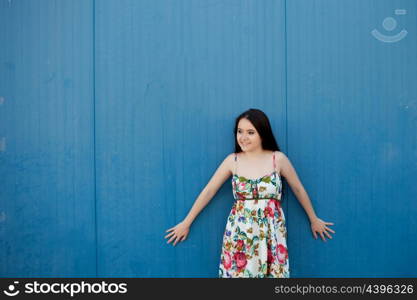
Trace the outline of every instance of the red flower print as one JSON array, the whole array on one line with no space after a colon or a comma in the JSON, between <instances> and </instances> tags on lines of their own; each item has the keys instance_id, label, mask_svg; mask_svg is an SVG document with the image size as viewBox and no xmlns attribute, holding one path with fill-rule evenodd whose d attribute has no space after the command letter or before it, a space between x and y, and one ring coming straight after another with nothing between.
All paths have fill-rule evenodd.
<instances>
[{"instance_id":1,"label":"red flower print","mask_svg":"<svg viewBox=\"0 0 417 300\"><path fill-rule=\"evenodd\" d=\"M245 195L243 193L237 192L236 193L238 197L238 199L244 199L245 197Z\"/></svg>"},{"instance_id":2,"label":"red flower print","mask_svg":"<svg viewBox=\"0 0 417 300\"><path fill-rule=\"evenodd\" d=\"M280 211L279 210L281 206L280 205L280 201L279 201L275 199L271 199L268 201L268 205L267 207L271 208L273 212L271 216L273 216L274 212L277 211L278 211L278 214L280 214Z\"/></svg>"},{"instance_id":3,"label":"red flower print","mask_svg":"<svg viewBox=\"0 0 417 300\"><path fill-rule=\"evenodd\" d=\"M245 253L241 252L236 252L233 257L236 262L237 269L240 270L246 267L247 262Z\"/></svg>"},{"instance_id":4,"label":"red flower print","mask_svg":"<svg viewBox=\"0 0 417 300\"><path fill-rule=\"evenodd\" d=\"M229 270L231 268L232 262L231 257L229 252L225 252L223 260L223 264L226 270Z\"/></svg>"},{"instance_id":5,"label":"red flower print","mask_svg":"<svg viewBox=\"0 0 417 300\"><path fill-rule=\"evenodd\" d=\"M272 263L274 261L274 257L272 253L271 249L268 248L267 259L268 264Z\"/></svg>"},{"instance_id":6,"label":"red flower print","mask_svg":"<svg viewBox=\"0 0 417 300\"><path fill-rule=\"evenodd\" d=\"M264 212L265 216L268 217L272 217L274 216L274 212L272 208L270 206L266 206L268 207L265 207Z\"/></svg>"},{"instance_id":7,"label":"red flower print","mask_svg":"<svg viewBox=\"0 0 417 300\"><path fill-rule=\"evenodd\" d=\"M277 209L279 210L281 207L281 202L278 200L274 199L274 203Z\"/></svg>"},{"instance_id":8,"label":"red flower print","mask_svg":"<svg viewBox=\"0 0 417 300\"><path fill-rule=\"evenodd\" d=\"M238 251L241 251L244 246L244 241L242 240L238 240L237 243L236 247Z\"/></svg>"},{"instance_id":9,"label":"red flower print","mask_svg":"<svg viewBox=\"0 0 417 300\"><path fill-rule=\"evenodd\" d=\"M269 207L273 210L274 210L276 205L274 199L270 199L268 202L268 207Z\"/></svg>"},{"instance_id":10,"label":"red flower print","mask_svg":"<svg viewBox=\"0 0 417 300\"><path fill-rule=\"evenodd\" d=\"M288 253L287 249L283 244L279 244L277 247L276 252L277 258L278 256L278 261L280 264L284 264L288 257Z\"/></svg>"},{"instance_id":11,"label":"red flower print","mask_svg":"<svg viewBox=\"0 0 417 300\"><path fill-rule=\"evenodd\" d=\"M232 215L235 215L236 213L236 206L233 206L232 209Z\"/></svg>"}]
</instances>

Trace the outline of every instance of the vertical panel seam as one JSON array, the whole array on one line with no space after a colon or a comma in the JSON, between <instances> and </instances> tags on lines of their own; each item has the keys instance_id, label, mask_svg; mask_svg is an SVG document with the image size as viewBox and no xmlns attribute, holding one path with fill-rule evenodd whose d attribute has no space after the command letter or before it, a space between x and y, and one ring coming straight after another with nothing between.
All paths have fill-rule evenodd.
<instances>
[{"instance_id":1,"label":"vertical panel seam","mask_svg":"<svg viewBox=\"0 0 417 300\"><path fill-rule=\"evenodd\" d=\"M97 212L97 188L96 165L96 104L96 76L95 53L96 55L95 42L95 0L91 3L93 4L93 14L92 23L93 45L92 49L93 67L93 122L93 143L94 161L93 165L94 171L94 220L95 250L95 273L98 278L98 247Z\"/></svg>"},{"instance_id":2,"label":"vertical panel seam","mask_svg":"<svg viewBox=\"0 0 417 300\"><path fill-rule=\"evenodd\" d=\"M288 82L288 68L287 63L288 59L287 50L288 45L286 44L288 43L287 38L287 0L284 0L284 40L285 50L284 48L285 54L285 142L287 155L289 156L288 134ZM287 204L287 210L286 214L289 215L288 210L289 212L289 208ZM288 227L288 219L286 222L286 226ZM287 198L288 200L288 195Z\"/></svg>"}]
</instances>

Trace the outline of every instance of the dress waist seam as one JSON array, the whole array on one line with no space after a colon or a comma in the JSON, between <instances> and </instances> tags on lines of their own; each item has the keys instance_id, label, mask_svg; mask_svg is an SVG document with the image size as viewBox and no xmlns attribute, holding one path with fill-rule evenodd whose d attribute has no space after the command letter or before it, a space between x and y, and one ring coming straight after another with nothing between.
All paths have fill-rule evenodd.
<instances>
[{"instance_id":1,"label":"dress waist seam","mask_svg":"<svg viewBox=\"0 0 417 300\"><path fill-rule=\"evenodd\" d=\"M240 201L253 200L251 201L256 200L269 200L273 199L276 200L281 201L281 199L273 198L246 198L244 199L235 199L236 201Z\"/></svg>"}]
</instances>

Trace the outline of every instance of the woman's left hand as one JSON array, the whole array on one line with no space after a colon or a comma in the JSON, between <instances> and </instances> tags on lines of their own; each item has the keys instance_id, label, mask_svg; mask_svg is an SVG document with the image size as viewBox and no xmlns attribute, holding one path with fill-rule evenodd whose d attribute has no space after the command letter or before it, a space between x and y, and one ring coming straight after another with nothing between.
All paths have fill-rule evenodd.
<instances>
[{"instance_id":1,"label":"woman's left hand","mask_svg":"<svg viewBox=\"0 0 417 300\"><path fill-rule=\"evenodd\" d=\"M313 233L315 239L317 239L317 232L318 232L323 240L324 241L326 242L326 240L324 236L325 235L330 239L332 239L332 237L327 231L334 233L336 232L334 231L325 225L334 225L334 223L326 222L318 218L317 218L311 222L311 229Z\"/></svg>"}]
</instances>

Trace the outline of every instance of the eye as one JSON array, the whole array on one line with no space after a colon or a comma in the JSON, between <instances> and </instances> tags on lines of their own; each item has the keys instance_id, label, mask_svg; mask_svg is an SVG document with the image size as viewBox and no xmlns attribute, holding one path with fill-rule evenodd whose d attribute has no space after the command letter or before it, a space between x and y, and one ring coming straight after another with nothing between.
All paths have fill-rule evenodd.
<instances>
[{"instance_id":1,"label":"eye","mask_svg":"<svg viewBox=\"0 0 417 300\"><path fill-rule=\"evenodd\" d=\"M253 135L255 133L253 132L249 132L250 135Z\"/></svg>"}]
</instances>

